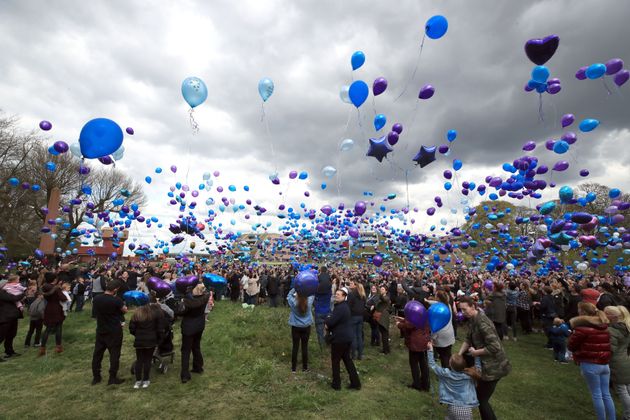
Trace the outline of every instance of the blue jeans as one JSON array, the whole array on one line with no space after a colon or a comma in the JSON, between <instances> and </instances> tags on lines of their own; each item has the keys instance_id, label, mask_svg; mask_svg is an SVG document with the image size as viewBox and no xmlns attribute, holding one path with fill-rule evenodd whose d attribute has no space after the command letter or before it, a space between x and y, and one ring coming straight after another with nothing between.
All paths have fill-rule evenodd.
<instances>
[{"instance_id":1,"label":"blue jeans","mask_svg":"<svg viewBox=\"0 0 630 420\"><path fill-rule=\"evenodd\" d=\"M320 346L321 347L325 346L325 342L324 331L325 320L328 316L330 314L321 314L315 313L315 323L316 331L318 338L318 342Z\"/></svg>"},{"instance_id":2,"label":"blue jeans","mask_svg":"<svg viewBox=\"0 0 630 420\"><path fill-rule=\"evenodd\" d=\"M610 370L608 364L604 365L582 362L580 365L581 372L585 379L589 388L598 420L612 420L616 418L614 403L609 391Z\"/></svg>"},{"instance_id":3,"label":"blue jeans","mask_svg":"<svg viewBox=\"0 0 630 420\"><path fill-rule=\"evenodd\" d=\"M363 354L364 345L363 338L363 316L352 316L353 335L352 346L352 356L361 359Z\"/></svg>"},{"instance_id":4,"label":"blue jeans","mask_svg":"<svg viewBox=\"0 0 630 420\"><path fill-rule=\"evenodd\" d=\"M559 362L566 362L566 341L558 342L560 341L554 341L552 343L554 355L554 360L558 361Z\"/></svg>"}]
</instances>

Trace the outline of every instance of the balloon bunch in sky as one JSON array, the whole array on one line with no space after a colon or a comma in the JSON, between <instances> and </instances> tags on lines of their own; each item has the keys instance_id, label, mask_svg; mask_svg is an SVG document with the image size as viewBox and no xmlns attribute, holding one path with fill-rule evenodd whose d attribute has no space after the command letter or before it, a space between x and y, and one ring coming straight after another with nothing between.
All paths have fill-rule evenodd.
<instances>
[{"instance_id":1,"label":"balloon bunch in sky","mask_svg":"<svg viewBox=\"0 0 630 420\"><path fill-rule=\"evenodd\" d=\"M619 58L614 58L604 63L595 63L588 66L581 67L576 73L575 76L578 80L587 80L585 79L593 80L601 78L605 82L605 76L612 76L615 84L620 87L626 83L630 76L630 72L626 69L623 68L624 64L623 60ZM611 92L605 84L605 86L610 94Z\"/></svg>"}]
</instances>

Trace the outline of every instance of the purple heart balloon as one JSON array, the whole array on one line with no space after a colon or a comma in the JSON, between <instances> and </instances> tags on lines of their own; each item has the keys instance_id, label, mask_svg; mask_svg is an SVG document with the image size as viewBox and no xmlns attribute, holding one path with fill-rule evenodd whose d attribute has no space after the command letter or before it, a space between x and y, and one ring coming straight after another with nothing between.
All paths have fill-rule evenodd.
<instances>
[{"instance_id":1,"label":"purple heart balloon","mask_svg":"<svg viewBox=\"0 0 630 420\"><path fill-rule=\"evenodd\" d=\"M619 58L613 58L605 63L606 67L606 75L613 75L617 73L621 70L622 70L624 63L622 62L624 61Z\"/></svg>"},{"instance_id":2,"label":"purple heart balloon","mask_svg":"<svg viewBox=\"0 0 630 420\"><path fill-rule=\"evenodd\" d=\"M373 92L374 96L377 96L381 94L386 90L388 83L386 79L382 77L378 77L373 83Z\"/></svg>"},{"instance_id":3,"label":"purple heart balloon","mask_svg":"<svg viewBox=\"0 0 630 420\"><path fill-rule=\"evenodd\" d=\"M617 73L614 78L614 83L618 86L620 87L627 82L630 76L630 72L629 71L624 69Z\"/></svg>"},{"instance_id":4,"label":"purple heart balloon","mask_svg":"<svg viewBox=\"0 0 630 420\"><path fill-rule=\"evenodd\" d=\"M147 280L146 285L149 290L155 290L156 285L160 282L162 282L162 280L160 278L156 277L151 277Z\"/></svg>"},{"instance_id":5,"label":"purple heart balloon","mask_svg":"<svg viewBox=\"0 0 630 420\"><path fill-rule=\"evenodd\" d=\"M153 290L158 298L163 298L169 295L170 294L172 290L169 284L164 281L160 280L156 284L152 290Z\"/></svg>"},{"instance_id":6,"label":"purple heart balloon","mask_svg":"<svg viewBox=\"0 0 630 420\"><path fill-rule=\"evenodd\" d=\"M538 65L543 65L554 55L559 45L559 39L558 35L550 35L542 39L537 38L528 40L525 45L525 52L528 58L534 63Z\"/></svg>"}]
</instances>

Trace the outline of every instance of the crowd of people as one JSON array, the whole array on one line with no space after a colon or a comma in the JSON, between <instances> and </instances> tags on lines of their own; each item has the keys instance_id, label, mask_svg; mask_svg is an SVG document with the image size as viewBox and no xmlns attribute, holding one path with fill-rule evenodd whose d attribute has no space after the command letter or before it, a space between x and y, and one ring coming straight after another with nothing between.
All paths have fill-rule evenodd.
<instances>
[{"instance_id":1,"label":"crowd of people","mask_svg":"<svg viewBox=\"0 0 630 420\"><path fill-rule=\"evenodd\" d=\"M131 264L115 263L45 267L34 262L4 275L0 287L0 341L4 346L4 356L0 362L19 356L14 346L19 320L28 315L29 325L24 345L37 347L39 356L47 355L48 338L54 334L56 353L63 353L63 323L70 312L81 312L86 302L91 302L92 317L96 319L95 343L92 362L92 385L102 382L101 366L105 351L109 353L109 385L116 385L124 382L118 375L127 307L122 297L127 290L140 290L150 295L150 302L135 309L128 323L136 354L134 388L149 388L152 363L173 360L173 326L176 319L181 319L181 381L185 383L204 370L201 342L207 316L217 298L251 305L288 306L291 343L291 371L296 375L300 350L302 371L309 370L309 341L313 323L320 348L330 347L333 390L341 389L341 361L349 376L349 389L360 390L362 385L355 364L365 356L364 335L370 335L369 345L379 348L385 358L391 351L390 336L396 329L407 346L411 381L409 387L425 393L431 388L430 369L437 375L440 402L448 405L448 419L472 418L472 409L478 407L482 419L496 419L490 400L500 380L509 374L512 368L503 346L505 340L517 340L519 336L539 332L547 336L545 347L556 362L565 364L572 360L578 364L590 392L598 419L615 419L615 409L609 387L613 386L622 404L625 418L630 418L630 320L627 291L619 277L607 274L576 277L562 272L541 276L516 275L508 272L490 274L463 269L443 273L339 266L319 266L317 291L307 296L297 292L293 281L298 267L217 263L212 267L201 265L177 266L144 262ZM156 276L171 284L182 275L214 272L228 279L225 287L208 290L200 283L184 292L176 291L161 300L148 290L147 281ZM427 324L420 328L405 318L405 305L412 300L419 301L427 310L439 301L449 308L451 321L442 329L432 332ZM454 351L457 334L464 328L460 350Z\"/></svg>"}]
</instances>

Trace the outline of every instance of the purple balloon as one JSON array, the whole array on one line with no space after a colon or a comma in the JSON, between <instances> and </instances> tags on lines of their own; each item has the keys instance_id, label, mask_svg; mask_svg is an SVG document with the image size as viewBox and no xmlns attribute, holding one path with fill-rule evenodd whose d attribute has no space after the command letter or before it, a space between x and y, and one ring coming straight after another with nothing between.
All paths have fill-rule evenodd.
<instances>
[{"instance_id":1,"label":"purple balloon","mask_svg":"<svg viewBox=\"0 0 630 420\"><path fill-rule=\"evenodd\" d=\"M630 72L628 70L624 69L617 73L614 78L614 83L618 86L620 87L627 82L630 76Z\"/></svg>"},{"instance_id":2,"label":"purple balloon","mask_svg":"<svg viewBox=\"0 0 630 420\"><path fill-rule=\"evenodd\" d=\"M444 178L449 179L453 178L452 177L452 172L448 169L443 172L443 174Z\"/></svg>"},{"instance_id":3,"label":"purple balloon","mask_svg":"<svg viewBox=\"0 0 630 420\"><path fill-rule=\"evenodd\" d=\"M169 295L172 291L170 285L166 282L162 280L159 280L155 285L153 289L153 290L158 298L164 298Z\"/></svg>"},{"instance_id":4,"label":"purple balloon","mask_svg":"<svg viewBox=\"0 0 630 420\"><path fill-rule=\"evenodd\" d=\"M526 92L530 92L534 90L534 87L530 86L529 83L526 83L524 86L524 91Z\"/></svg>"},{"instance_id":5,"label":"purple balloon","mask_svg":"<svg viewBox=\"0 0 630 420\"><path fill-rule=\"evenodd\" d=\"M146 285L149 290L154 290L156 286L159 282L163 282L161 281L163 280L157 277L151 277L146 281Z\"/></svg>"},{"instance_id":6,"label":"purple balloon","mask_svg":"<svg viewBox=\"0 0 630 420\"><path fill-rule=\"evenodd\" d=\"M176 165L172 165L170 168L170 170L174 173L178 172L177 171L177 167Z\"/></svg>"},{"instance_id":7,"label":"purple balloon","mask_svg":"<svg viewBox=\"0 0 630 420\"><path fill-rule=\"evenodd\" d=\"M90 168L88 166L84 166L82 164L79 168L79 173L82 175L88 175L90 172Z\"/></svg>"},{"instance_id":8,"label":"purple balloon","mask_svg":"<svg viewBox=\"0 0 630 420\"><path fill-rule=\"evenodd\" d=\"M534 141L527 141L522 148L525 151L531 151L535 149L536 147L536 145Z\"/></svg>"},{"instance_id":9,"label":"purple balloon","mask_svg":"<svg viewBox=\"0 0 630 420\"><path fill-rule=\"evenodd\" d=\"M581 177L586 177L591 173L586 169L582 169L582 171L581 169L579 173Z\"/></svg>"},{"instance_id":10,"label":"purple balloon","mask_svg":"<svg viewBox=\"0 0 630 420\"><path fill-rule=\"evenodd\" d=\"M395 123L392 127L392 131L393 131L399 134L400 136L401 132L402 134L403 128L402 124L398 123Z\"/></svg>"},{"instance_id":11,"label":"purple balloon","mask_svg":"<svg viewBox=\"0 0 630 420\"><path fill-rule=\"evenodd\" d=\"M536 173L537 174L541 175L547 173L548 171L548 167L546 165L542 165L537 168Z\"/></svg>"},{"instance_id":12,"label":"purple balloon","mask_svg":"<svg viewBox=\"0 0 630 420\"><path fill-rule=\"evenodd\" d=\"M378 77L373 83L373 92L374 96L378 96L386 90L388 83L386 79L382 77Z\"/></svg>"},{"instance_id":13,"label":"purple balloon","mask_svg":"<svg viewBox=\"0 0 630 420\"><path fill-rule=\"evenodd\" d=\"M321 209L320 208L321 212L328 216L333 213L333 210L331 206L329 205L324 205Z\"/></svg>"},{"instance_id":14,"label":"purple balloon","mask_svg":"<svg viewBox=\"0 0 630 420\"><path fill-rule=\"evenodd\" d=\"M528 58L534 63L538 65L544 65L555 53L559 44L559 39L558 35L550 35L541 39L537 38L528 40L525 45L525 52Z\"/></svg>"},{"instance_id":15,"label":"purple balloon","mask_svg":"<svg viewBox=\"0 0 630 420\"><path fill-rule=\"evenodd\" d=\"M426 324L428 314L424 306L418 301L412 300L407 303L404 308L405 319L413 325L418 329L423 328Z\"/></svg>"},{"instance_id":16,"label":"purple balloon","mask_svg":"<svg viewBox=\"0 0 630 420\"><path fill-rule=\"evenodd\" d=\"M551 85L548 85L547 90L546 90L548 94L554 95L560 92L561 90L561 85L559 84L555 84Z\"/></svg>"},{"instance_id":17,"label":"purple balloon","mask_svg":"<svg viewBox=\"0 0 630 420\"><path fill-rule=\"evenodd\" d=\"M569 162L565 161L559 161L554 164L553 169L555 171L561 172L564 171L569 168Z\"/></svg>"},{"instance_id":18,"label":"purple balloon","mask_svg":"<svg viewBox=\"0 0 630 420\"><path fill-rule=\"evenodd\" d=\"M105 165L109 165L113 163L111 156L103 156L98 158L99 162L100 162Z\"/></svg>"},{"instance_id":19,"label":"purple balloon","mask_svg":"<svg viewBox=\"0 0 630 420\"><path fill-rule=\"evenodd\" d=\"M584 80L587 78L585 73L588 66L583 66L585 67L582 67L576 72L575 77L579 80Z\"/></svg>"},{"instance_id":20,"label":"purple balloon","mask_svg":"<svg viewBox=\"0 0 630 420\"><path fill-rule=\"evenodd\" d=\"M547 81L548 86L549 85L557 85L561 84L561 82L559 78L552 78Z\"/></svg>"},{"instance_id":21,"label":"purple balloon","mask_svg":"<svg viewBox=\"0 0 630 420\"><path fill-rule=\"evenodd\" d=\"M399 140L399 135L396 131L392 131L388 133L387 138L388 143L392 146L394 146Z\"/></svg>"},{"instance_id":22,"label":"purple balloon","mask_svg":"<svg viewBox=\"0 0 630 420\"><path fill-rule=\"evenodd\" d=\"M420 89L419 93L418 98L424 100L430 99L434 94L435 93L435 89L432 85L428 84L427 84Z\"/></svg>"},{"instance_id":23,"label":"purple balloon","mask_svg":"<svg viewBox=\"0 0 630 420\"><path fill-rule=\"evenodd\" d=\"M551 139L545 142L545 148L550 151L554 151L553 150L555 144L555 140Z\"/></svg>"},{"instance_id":24,"label":"purple balloon","mask_svg":"<svg viewBox=\"0 0 630 420\"><path fill-rule=\"evenodd\" d=\"M127 134L132 135L134 135L134 129L131 127L127 127L126 130Z\"/></svg>"},{"instance_id":25,"label":"purple balloon","mask_svg":"<svg viewBox=\"0 0 630 420\"><path fill-rule=\"evenodd\" d=\"M352 227L348 229L348 232L349 236L355 239L357 239L359 236L359 231L357 228L353 227Z\"/></svg>"},{"instance_id":26,"label":"purple balloon","mask_svg":"<svg viewBox=\"0 0 630 420\"><path fill-rule=\"evenodd\" d=\"M365 202L363 201L359 201L355 203L354 212L355 215L358 216L362 216L366 211L367 207Z\"/></svg>"},{"instance_id":27,"label":"purple balloon","mask_svg":"<svg viewBox=\"0 0 630 420\"><path fill-rule=\"evenodd\" d=\"M577 135L573 132L566 132L561 136L561 140L565 141L566 142L571 145L575 143L577 140Z\"/></svg>"},{"instance_id":28,"label":"purple balloon","mask_svg":"<svg viewBox=\"0 0 630 420\"><path fill-rule=\"evenodd\" d=\"M624 64L622 59L618 58L613 58L605 63L606 69L606 75L613 75L617 73L621 70L622 70Z\"/></svg>"},{"instance_id":29,"label":"purple balloon","mask_svg":"<svg viewBox=\"0 0 630 420\"><path fill-rule=\"evenodd\" d=\"M377 254L372 259L373 264L377 267L379 267L382 265L383 261L383 259L381 255Z\"/></svg>"},{"instance_id":30,"label":"purple balloon","mask_svg":"<svg viewBox=\"0 0 630 420\"><path fill-rule=\"evenodd\" d=\"M446 154L449 150L449 149L448 145L440 145L438 148L438 152L442 154Z\"/></svg>"},{"instance_id":31,"label":"purple balloon","mask_svg":"<svg viewBox=\"0 0 630 420\"><path fill-rule=\"evenodd\" d=\"M295 179L298 175L297 171L290 171L289 176L290 179Z\"/></svg>"},{"instance_id":32,"label":"purple balloon","mask_svg":"<svg viewBox=\"0 0 630 420\"><path fill-rule=\"evenodd\" d=\"M54 151L55 149L57 152L62 154L67 152L69 148L68 144L66 142L62 141L58 141L53 144Z\"/></svg>"},{"instance_id":33,"label":"purple balloon","mask_svg":"<svg viewBox=\"0 0 630 420\"><path fill-rule=\"evenodd\" d=\"M566 114L562 116L561 121L562 128L564 128L571 125L575 120L575 118L573 114Z\"/></svg>"},{"instance_id":34,"label":"purple balloon","mask_svg":"<svg viewBox=\"0 0 630 420\"><path fill-rule=\"evenodd\" d=\"M44 120L39 123L39 125L40 129L44 131L49 131L52 127L52 125L49 121L45 120Z\"/></svg>"},{"instance_id":35,"label":"purple balloon","mask_svg":"<svg viewBox=\"0 0 630 420\"><path fill-rule=\"evenodd\" d=\"M426 212L427 214L427 215L431 216L435 214L436 209L433 207L429 207L431 208L428 208Z\"/></svg>"},{"instance_id":36,"label":"purple balloon","mask_svg":"<svg viewBox=\"0 0 630 420\"><path fill-rule=\"evenodd\" d=\"M191 275L183 277L177 279L175 283L176 285L177 290L181 292L182 293L186 293L186 291L190 288L194 288L199 282L197 276Z\"/></svg>"}]
</instances>

